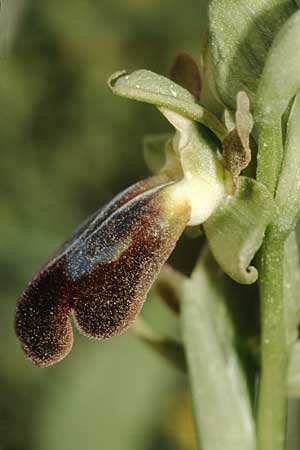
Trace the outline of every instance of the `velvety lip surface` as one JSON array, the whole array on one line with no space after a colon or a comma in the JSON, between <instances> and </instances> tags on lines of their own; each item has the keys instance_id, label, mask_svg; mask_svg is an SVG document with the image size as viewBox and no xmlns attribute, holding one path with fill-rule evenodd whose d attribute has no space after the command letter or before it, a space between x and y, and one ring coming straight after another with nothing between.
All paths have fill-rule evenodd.
<instances>
[{"instance_id":1,"label":"velvety lip surface","mask_svg":"<svg viewBox=\"0 0 300 450\"><path fill-rule=\"evenodd\" d=\"M72 346L73 338L70 316L73 311L78 328L87 336L103 339L119 334L128 327L142 307L149 289L161 267L173 249L189 218L189 206L183 201L177 218L164 213L164 205L168 197L169 182L154 177L134 185L116 197L106 206L83 223L33 279L26 288L18 303L15 324L16 331L26 355L38 366L47 366L57 362L67 355Z\"/></svg>"}]
</instances>

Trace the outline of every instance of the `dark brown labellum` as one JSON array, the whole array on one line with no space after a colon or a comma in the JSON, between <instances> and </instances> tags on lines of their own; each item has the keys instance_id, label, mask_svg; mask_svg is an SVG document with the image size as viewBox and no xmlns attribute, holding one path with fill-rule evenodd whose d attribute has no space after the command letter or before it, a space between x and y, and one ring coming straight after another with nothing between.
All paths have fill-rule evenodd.
<instances>
[{"instance_id":1,"label":"dark brown labellum","mask_svg":"<svg viewBox=\"0 0 300 450\"><path fill-rule=\"evenodd\" d=\"M171 186L166 186L171 183L160 177L154 177L129 188L84 223L38 273L25 290L17 306L15 328L24 350L31 360L39 366L47 366L59 361L71 350L73 339L70 317L72 311L79 329L88 336L103 339L119 334L129 326L142 306L148 291L162 265L169 255L189 219L189 206L183 200L178 214L171 214L165 206Z\"/></svg>"}]
</instances>

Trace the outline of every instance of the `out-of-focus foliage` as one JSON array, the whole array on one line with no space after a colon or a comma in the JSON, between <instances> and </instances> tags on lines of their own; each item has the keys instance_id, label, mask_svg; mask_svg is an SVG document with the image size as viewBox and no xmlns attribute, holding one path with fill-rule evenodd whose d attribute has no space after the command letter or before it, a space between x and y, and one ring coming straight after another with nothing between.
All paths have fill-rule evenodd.
<instances>
[{"instance_id":1,"label":"out-of-focus foliage","mask_svg":"<svg viewBox=\"0 0 300 450\"><path fill-rule=\"evenodd\" d=\"M75 349L70 357L59 366L41 371L26 361L13 332L13 318L16 299L32 275L80 221L127 185L145 176L147 172L142 159L142 138L144 134L170 130L167 123L148 106L113 97L106 85L107 76L119 69L144 67L165 74L169 63L178 49L190 52L197 60L206 17L205 4L195 0L184 4L179 0L129 0L125 2L102 0L75 0L68 2L53 0L27 1L10 53L0 59L0 144L1 148L0 171L0 268L1 303L0 307L0 450L74 450L106 448L115 450L194 449L185 404L177 401L178 392L185 391L185 379L130 335L114 339L110 343L92 342L77 335ZM146 306L146 315L157 328L173 327L171 318L154 297ZM179 243L178 250L183 266L192 254L188 245L183 252Z\"/></svg>"}]
</instances>

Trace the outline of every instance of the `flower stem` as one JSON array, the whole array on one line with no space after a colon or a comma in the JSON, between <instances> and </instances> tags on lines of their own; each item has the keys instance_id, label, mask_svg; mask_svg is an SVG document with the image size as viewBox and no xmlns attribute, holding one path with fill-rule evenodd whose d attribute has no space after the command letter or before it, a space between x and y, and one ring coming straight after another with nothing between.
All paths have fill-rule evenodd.
<instances>
[{"instance_id":1,"label":"flower stem","mask_svg":"<svg viewBox=\"0 0 300 450\"><path fill-rule=\"evenodd\" d=\"M260 282L261 308L261 359L262 369L259 389L258 408L258 450L284 450L285 446L287 408L286 388L287 354L284 321L284 305L283 301L284 289L284 273L283 269L284 259L284 239L271 227L267 231L261 253Z\"/></svg>"}]
</instances>

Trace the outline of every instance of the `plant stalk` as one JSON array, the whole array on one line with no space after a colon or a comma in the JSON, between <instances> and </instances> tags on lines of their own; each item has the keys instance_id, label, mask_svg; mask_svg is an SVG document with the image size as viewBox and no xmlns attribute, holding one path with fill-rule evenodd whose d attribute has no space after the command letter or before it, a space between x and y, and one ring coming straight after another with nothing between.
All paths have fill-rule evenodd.
<instances>
[{"instance_id":1,"label":"plant stalk","mask_svg":"<svg viewBox=\"0 0 300 450\"><path fill-rule=\"evenodd\" d=\"M258 450L285 450L287 407L286 382L288 357L285 332L284 317L284 239L271 226L267 231L261 252L260 279L261 313L261 376L259 388L257 434Z\"/></svg>"}]
</instances>

